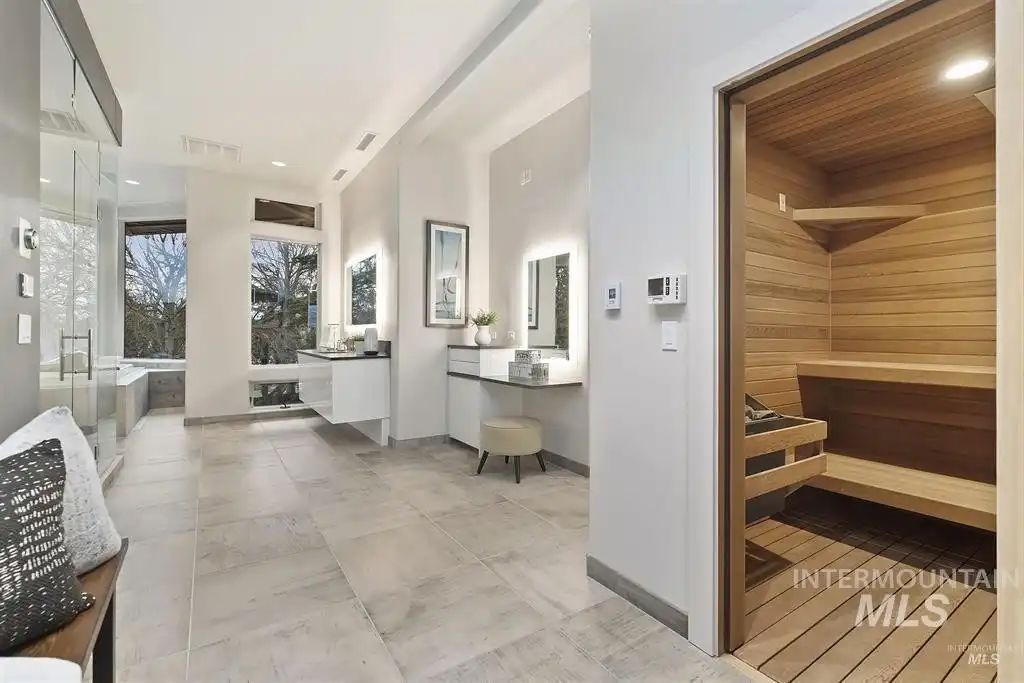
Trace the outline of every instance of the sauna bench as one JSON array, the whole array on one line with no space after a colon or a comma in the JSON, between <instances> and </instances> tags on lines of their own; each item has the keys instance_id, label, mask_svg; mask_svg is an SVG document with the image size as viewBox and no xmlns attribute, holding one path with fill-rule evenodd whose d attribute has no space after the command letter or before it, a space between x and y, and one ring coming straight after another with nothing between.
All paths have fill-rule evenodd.
<instances>
[{"instance_id":1,"label":"sauna bench","mask_svg":"<svg viewBox=\"0 0 1024 683\"><path fill-rule=\"evenodd\" d=\"M825 471L805 482L809 486L990 531L996 531L996 485L891 465L835 453L826 452L825 457Z\"/></svg>"},{"instance_id":2,"label":"sauna bench","mask_svg":"<svg viewBox=\"0 0 1024 683\"><path fill-rule=\"evenodd\" d=\"M995 389L996 379L995 367L980 366L900 363L844 360L801 361L797 365L797 374L801 377L810 377L938 386L990 389Z\"/></svg>"}]
</instances>

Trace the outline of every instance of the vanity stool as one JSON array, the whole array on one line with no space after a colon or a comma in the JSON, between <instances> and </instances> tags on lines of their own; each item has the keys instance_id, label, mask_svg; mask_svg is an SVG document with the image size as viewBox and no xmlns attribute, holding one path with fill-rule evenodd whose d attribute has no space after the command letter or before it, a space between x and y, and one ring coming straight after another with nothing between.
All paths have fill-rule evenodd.
<instances>
[{"instance_id":1,"label":"vanity stool","mask_svg":"<svg viewBox=\"0 0 1024 683\"><path fill-rule=\"evenodd\" d=\"M514 470L517 484L520 483L520 456L536 456L543 472L547 470L541 453L541 423L536 419L524 417L494 417L482 420L480 431L480 447L481 455L477 471L480 474L489 455L504 455L506 464L510 457L514 458Z\"/></svg>"}]
</instances>

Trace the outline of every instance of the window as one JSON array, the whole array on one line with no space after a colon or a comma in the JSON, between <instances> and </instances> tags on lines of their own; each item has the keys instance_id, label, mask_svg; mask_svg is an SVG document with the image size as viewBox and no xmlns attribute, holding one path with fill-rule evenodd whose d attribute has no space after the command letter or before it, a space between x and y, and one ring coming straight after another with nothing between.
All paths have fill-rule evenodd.
<instances>
[{"instance_id":1,"label":"window","mask_svg":"<svg viewBox=\"0 0 1024 683\"><path fill-rule=\"evenodd\" d=\"M375 325L377 321L377 255L372 255L354 263L350 267L349 281L350 287L350 325Z\"/></svg>"},{"instance_id":2,"label":"window","mask_svg":"<svg viewBox=\"0 0 1024 683\"><path fill-rule=\"evenodd\" d=\"M275 407L286 408L302 404L299 394L298 382L251 382L250 387L250 403L253 408Z\"/></svg>"},{"instance_id":3,"label":"window","mask_svg":"<svg viewBox=\"0 0 1024 683\"><path fill-rule=\"evenodd\" d=\"M297 349L315 348L317 344L317 292L319 280L319 246L314 244L253 238L251 248L251 363L257 365L297 363Z\"/></svg>"},{"instance_id":4,"label":"window","mask_svg":"<svg viewBox=\"0 0 1024 683\"><path fill-rule=\"evenodd\" d=\"M316 214L317 210L315 206L309 206L261 198L256 198L253 218L258 221L277 223L300 227L317 228Z\"/></svg>"},{"instance_id":5,"label":"window","mask_svg":"<svg viewBox=\"0 0 1024 683\"><path fill-rule=\"evenodd\" d=\"M128 358L150 358L181 359L185 357L186 281L187 252L186 247L186 225L184 221L149 221L125 223L125 237L124 356Z\"/></svg>"}]
</instances>

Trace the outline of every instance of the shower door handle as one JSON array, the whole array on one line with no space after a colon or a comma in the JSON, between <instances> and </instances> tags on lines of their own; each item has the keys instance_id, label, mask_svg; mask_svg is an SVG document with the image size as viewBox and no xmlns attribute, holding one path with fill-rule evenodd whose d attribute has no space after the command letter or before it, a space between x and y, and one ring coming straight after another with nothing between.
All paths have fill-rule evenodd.
<instances>
[{"instance_id":1,"label":"shower door handle","mask_svg":"<svg viewBox=\"0 0 1024 683\"><path fill-rule=\"evenodd\" d=\"M93 356L92 352L93 342L93 329L89 328L86 335L64 335L64 328L60 328L59 363L59 378L62 383L67 373L65 369L65 341L70 340L78 340L85 339L87 342L87 368L86 372L88 381L93 379ZM80 374L83 372L74 368L74 359L72 359L72 366L70 374Z\"/></svg>"}]
</instances>

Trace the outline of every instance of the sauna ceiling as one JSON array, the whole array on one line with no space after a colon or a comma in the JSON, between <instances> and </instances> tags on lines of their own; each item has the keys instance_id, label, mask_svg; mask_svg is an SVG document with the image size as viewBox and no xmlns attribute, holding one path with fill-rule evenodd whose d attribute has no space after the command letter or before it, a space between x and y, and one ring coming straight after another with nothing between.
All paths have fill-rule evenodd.
<instances>
[{"instance_id":1,"label":"sauna ceiling","mask_svg":"<svg viewBox=\"0 0 1024 683\"><path fill-rule=\"evenodd\" d=\"M974 57L993 59L995 47L994 3L963 2L966 11L846 64L751 104L747 112L748 135L791 153L831 173L993 132L996 123L993 116L975 94L994 87L994 71L990 68L980 75L958 81L944 80L943 72L959 60Z\"/></svg>"}]
</instances>

